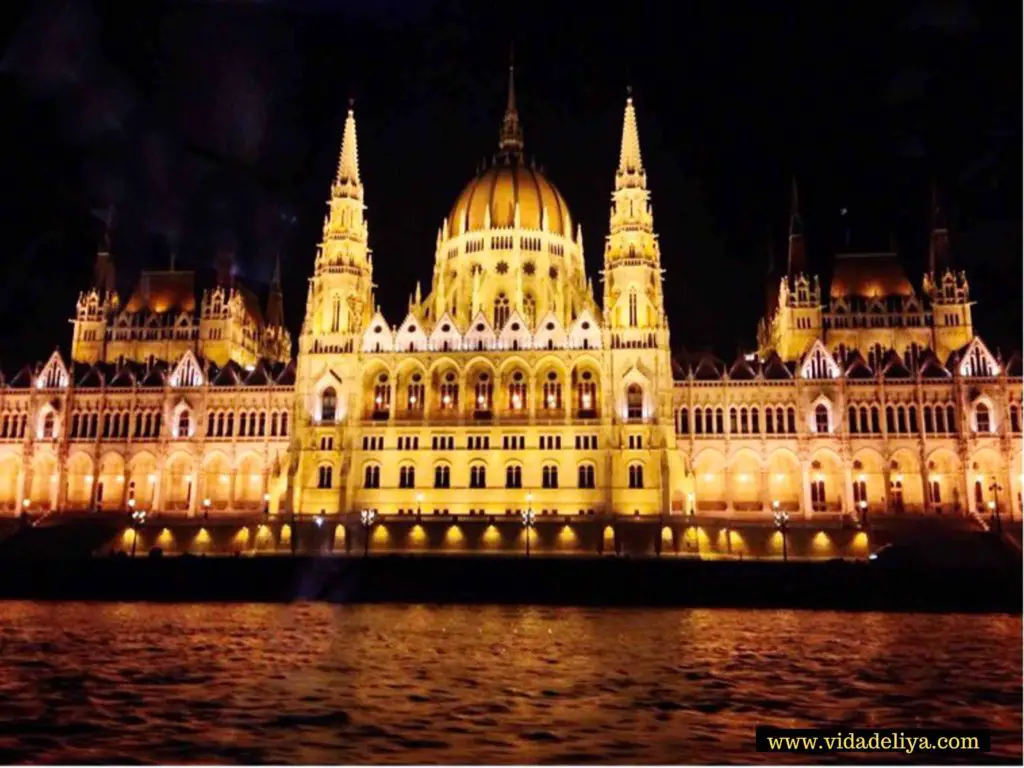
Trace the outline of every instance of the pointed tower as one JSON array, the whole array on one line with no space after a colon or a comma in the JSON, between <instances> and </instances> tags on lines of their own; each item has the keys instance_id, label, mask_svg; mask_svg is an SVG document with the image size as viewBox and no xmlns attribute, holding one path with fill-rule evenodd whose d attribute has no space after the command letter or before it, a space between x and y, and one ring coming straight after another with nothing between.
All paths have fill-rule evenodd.
<instances>
[{"instance_id":1,"label":"pointed tower","mask_svg":"<svg viewBox=\"0 0 1024 768\"><path fill-rule=\"evenodd\" d=\"M930 299L933 316L932 330L933 334L932 345L940 359L945 359L954 351L968 344L973 337L972 315L968 281L964 272L957 273L953 270L947 221L940 199L937 187L933 182L931 200L931 228L928 271L923 278L923 291Z\"/></svg>"},{"instance_id":2,"label":"pointed tower","mask_svg":"<svg viewBox=\"0 0 1024 768\"><path fill-rule=\"evenodd\" d=\"M523 150L524 146L523 133L516 105L514 74L514 60L510 54L507 100L506 107L502 122L499 138L499 157L503 157L510 161L514 159L521 162L523 158Z\"/></svg>"},{"instance_id":3,"label":"pointed tower","mask_svg":"<svg viewBox=\"0 0 1024 768\"><path fill-rule=\"evenodd\" d=\"M73 323L72 358L74 362L92 363L104 360L106 345L106 330L108 323L120 305L115 283L115 275L111 244L114 209L112 205L108 210L104 225L104 230L98 246L93 271L92 285L89 290L79 294Z\"/></svg>"},{"instance_id":4,"label":"pointed tower","mask_svg":"<svg viewBox=\"0 0 1024 768\"><path fill-rule=\"evenodd\" d=\"M281 272L280 255L278 254L270 284L266 308L263 332L263 345L262 356L271 360L285 362L291 358L291 337L285 324L283 306L283 295L281 285Z\"/></svg>"},{"instance_id":5,"label":"pointed tower","mask_svg":"<svg viewBox=\"0 0 1024 768\"><path fill-rule=\"evenodd\" d=\"M822 308L820 282L817 276L808 274L803 225L800 209L797 184L794 177L791 184L790 217L787 250L786 274L780 278L774 305L766 307L767 313L757 329L759 354L762 359L776 351L784 361L797 360L822 333Z\"/></svg>"},{"instance_id":6,"label":"pointed tower","mask_svg":"<svg viewBox=\"0 0 1024 768\"><path fill-rule=\"evenodd\" d=\"M618 167L615 176L609 234L606 239L603 270L605 323L621 342L650 342L667 327L663 301L659 242L653 226L653 215L641 155L635 110L631 95L626 100Z\"/></svg>"},{"instance_id":7,"label":"pointed tower","mask_svg":"<svg viewBox=\"0 0 1024 768\"><path fill-rule=\"evenodd\" d=\"M356 124L351 100L345 123L338 167L331 189L329 212L324 224L323 237L316 259L311 302L306 306L306 324L308 334L318 337L335 336L337 343L342 343L341 337L348 339L361 332L373 313L372 257L368 244L368 226L365 218L364 189L360 178Z\"/></svg>"}]
</instances>

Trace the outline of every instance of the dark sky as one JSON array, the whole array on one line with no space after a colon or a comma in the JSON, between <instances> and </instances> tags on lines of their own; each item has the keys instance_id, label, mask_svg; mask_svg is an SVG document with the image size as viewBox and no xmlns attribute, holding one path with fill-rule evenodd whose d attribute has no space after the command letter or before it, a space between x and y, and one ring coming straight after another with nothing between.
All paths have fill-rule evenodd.
<instances>
[{"instance_id":1,"label":"dark sky","mask_svg":"<svg viewBox=\"0 0 1024 768\"><path fill-rule=\"evenodd\" d=\"M263 2L38 2L4 4L0 93L3 98L0 214L5 248L0 299L0 362L5 370L69 345L74 298L87 285L105 208L116 204L115 255L123 294L141 267L164 267L173 248L181 265L209 266L219 249L233 250L246 278L267 281L277 251L283 258L288 319L297 333L349 97L354 96L379 300L392 323L400 322L416 279L430 280L436 229L481 158L494 152L502 107L509 43L515 43L519 102L528 152L543 164L583 226L588 270L596 279L607 222L626 84L632 84L663 260L674 347L712 347L725 357L753 344L770 244L783 259L790 177L799 181L811 263L825 275L843 236L838 211L848 207L853 244L864 250L885 250L894 239L916 286L925 260L931 180L936 179L948 209L955 260L970 273L980 334L1005 350L1021 347L1021 102L1019 10L1006 3L930 2L685 3L596 5L382 0Z\"/></svg>"}]
</instances>

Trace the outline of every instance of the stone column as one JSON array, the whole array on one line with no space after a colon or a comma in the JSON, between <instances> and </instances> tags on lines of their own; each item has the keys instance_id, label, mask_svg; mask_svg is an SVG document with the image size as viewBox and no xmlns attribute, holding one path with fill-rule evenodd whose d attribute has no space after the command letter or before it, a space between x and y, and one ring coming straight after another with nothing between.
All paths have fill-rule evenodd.
<instances>
[{"instance_id":1,"label":"stone column","mask_svg":"<svg viewBox=\"0 0 1024 768\"><path fill-rule=\"evenodd\" d=\"M734 513L732 486L732 472L730 467L726 466L723 471L723 487L726 504L726 511L730 514Z\"/></svg>"},{"instance_id":2,"label":"stone column","mask_svg":"<svg viewBox=\"0 0 1024 768\"><path fill-rule=\"evenodd\" d=\"M810 462L805 460L801 462L802 508L802 516L806 519L809 517L812 509L811 490Z\"/></svg>"},{"instance_id":3,"label":"stone column","mask_svg":"<svg viewBox=\"0 0 1024 768\"><path fill-rule=\"evenodd\" d=\"M844 461L844 468L843 472L844 482L844 487L841 495L842 505L842 512L847 515L854 510L853 489L853 480L852 467L849 461Z\"/></svg>"},{"instance_id":4,"label":"stone column","mask_svg":"<svg viewBox=\"0 0 1024 768\"><path fill-rule=\"evenodd\" d=\"M762 511L766 510L771 511L770 484L769 472L767 467L762 467L760 471L760 480L759 495Z\"/></svg>"},{"instance_id":5,"label":"stone column","mask_svg":"<svg viewBox=\"0 0 1024 768\"><path fill-rule=\"evenodd\" d=\"M153 513L161 510L162 496L162 477L159 469L155 469L153 473L155 479L152 483L152 497L151 504ZM149 479L148 476L146 482L149 483Z\"/></svg>"}]
</instances>

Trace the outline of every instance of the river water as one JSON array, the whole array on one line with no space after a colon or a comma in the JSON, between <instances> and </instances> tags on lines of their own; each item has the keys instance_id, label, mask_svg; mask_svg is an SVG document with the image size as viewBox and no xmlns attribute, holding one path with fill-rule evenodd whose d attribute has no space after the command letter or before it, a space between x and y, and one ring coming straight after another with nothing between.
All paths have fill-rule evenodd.
<instances>
[{"instance_id":1,"label":"river water","mask_svg":"<svg viewBox=\"0 0 1024 768\"><path fill-rule=\"evenodd\" d=\"M394 606L0 603L0 762L536 763L551 762L657 763L754 761L753 726L862 728L991 727L997 755L1021 758L1021 620L1019 616L832 613L805 611Z\"/></svg>"}]
</instances>

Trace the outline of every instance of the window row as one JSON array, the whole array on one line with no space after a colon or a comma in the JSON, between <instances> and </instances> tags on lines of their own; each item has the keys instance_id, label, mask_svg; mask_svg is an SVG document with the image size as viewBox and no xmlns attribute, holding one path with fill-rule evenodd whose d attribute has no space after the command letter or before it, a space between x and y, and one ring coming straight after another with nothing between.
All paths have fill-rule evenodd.
<instances>
[{"instance_id":1,"label":"window row","mask_svg":"<svg viewBox=\"0 0 1024 768\"><path fill-rule=\"evenodd\" d=\"M585 463L577 467L577 488L592 489L596 487L596 469L593 464ZM487 488L487 467L481 463L470 466L468 488L480 489ZM548 464L542 467L541 478L541 487L545 489L555 489L560 487L558 465ZM381 487L381 468L379 464L369 464L364 467L363 488L376 489ZM433 478L433 487L443 489L451 487L451 467L446 464L439 464L434 467ZM505 488L515 489L522 488L522 465L511 464L505 468ZM644 487L643 464L635 463L628 466L628 483L630 488L639 489ZM399 468L399 488L416 488L416 470L414 466L406 465ZM331 465L322 465L318 471L318 488L331 488L332 471Z\"/></svg>"},{"instance_id":2,"label":"window row","mask_svg":"<svg viewBox=\"0 0 1024 768\"><path fill-rule=\"evenodd\" d=\"M268 421L267 412L243 411L238 414L237 424L238 428L237 435L241 437L267 437ZM206 434L210 437L234 437L236 422L234 412L212 411L207 414L207 427ZM288 436L288 411L275 411L270 413L269 424L269 433L270 437Z\"/></svg>"},{"instance_id":3,"label":"window row","mask_svg":"<svg viewBox=\"0 0 1024 768\"><path fill-rule=\"evenodd\" d=\"M695 407L691 409L684 406L676 412L676 434L726 434L725 408ZM731 407L729 411L729 434L762 434L762 409L757 407ZM794 434L796 430L796 409L792 407L785 408L781 406L775 407L768 406L763 409L764 422L763 434Z\"/></svg>"},{"instance_id":4,"label":"window row","mask_svg":"<svg viewBox=\"0 0 1024 768\"><path fill-rule=\"evenodd\" d=\"M27 426L27 415L23 413L4 413L0 422L0 439L19 439L25 437Z\"/></svg>"}]
</instances>

